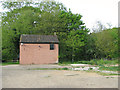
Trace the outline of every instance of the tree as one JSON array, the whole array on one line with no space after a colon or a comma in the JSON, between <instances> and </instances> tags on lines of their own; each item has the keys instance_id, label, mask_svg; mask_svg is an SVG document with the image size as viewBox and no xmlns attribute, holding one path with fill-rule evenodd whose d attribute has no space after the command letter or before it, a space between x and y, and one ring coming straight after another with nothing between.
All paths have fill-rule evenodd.
<instances>
[{"instance_id":1,"label":"tree","mask_svg":"<svg viewBox=\"0 0 120 90\"><path fill-rule=\"evenodd\" d=\"M39 7L34 7L27 4L29 3L23 2L6 2L2 4L4 5L3 6L11 10L8 10L10 11L4 13L2 17L2 42L3 40L2 47L3 59L7 60L11 60L15 58L16 58L19 53L19 45L20 35L23 34L53 34L55 32L59 32L59 30L63 30L64 28L63 18L59 18L61 13L60 10L61 5L59 8L55 8L55 10L53 6L58 4L54 2L51 7L53 7L54 11L50 12L44 11L46 10L42 11ZM31 3L32 5L36 5L35 3ZM45 9L49 7L44 8ZM47 3L49 4L48 1ZM39 5L38 3L37 5Z\"/></svg>"},{"instance_id":2,"label":"tree","mask_svg":"<svg viewBox=\"0 0 120 90\"><path fill-rule=\"evenodd\" d=\"M69 11L68 12L62 11L61 14L61 18L64 18L65 19L64 23L65 21L65 32L60 32L62 33L58 34L60 38L60 48L63 48L64 46L64 49L60 49L60 60L64 61L69 60L73 59L71 60L73 61L80 60L82 56L80 55L84 52L81 51L85 51L82 49L84 49L83 47L87 44L86 41L87 36L89 31L85 26L82 20L81 19L82 16L79 14L73 14L69 8ZM77 46L77 41L78 43L80 39L81 40L83 39L85 40L81 43L86 43L83 45L79 43L81 45ZM75 42L72 42L73 41Z\"/></svg>"},{"instance_id":3,"label":"tree","mask_svg":"<svg viewBox=\"0 0 120 90\"><path fill-rule=\"evenodd\" d=\"M73 14L69 8L69 11L68 12L64 11L61 12L61 18L65 17L63 18L65 18L65 23L66 21L67 28L66 28L68 32L72 30L81 30L81 29L85 30L86 28L84 24L86 23L83 23L82 19L81 21L82 15L78 14Z\"/></svg>"},{"instance_id":4,"label":"tree","mask_svg":"<svg viewBox=\"0 0 120 90\"><path fill-rule=\"evenodd\" d=\"M95 55L94 59L95 58L105 58L110 59L118 57L118 50L117 52L118 48L118 30L117 28L114 28L110 29L103 30L100 32L94 33L94 32L90 34L89 39L91 39L88 44L88 52L90 55L90 57L93 57Z\"/></svg>"},{"instance_id":5,"label":"tree","mask_svg":"<svg viewBox=\"0 0 120 90\"><path fill-rule=\"evenodd\" d=\"M93 32L90 36L89 38L93 38L94 41L92 43L94 44L91 44L95 47L91 49L93 50L92 51L96 52L94 54L96 59L97 58L109 58L109 59L117 57L119 55L115 52L117 52L117 46L118 40L117 42L118 37L118 33L117 28L111 28L111 24L108 24L109 28L108 26L108 30L105 26L106 25L104 25L99 21L98 21L96 26L93 28ZM89 43L88 45L90 45Z\"/></svg>"},{"instance_id":6,"label":"tree","mask_svg":"<svg viewBox=\"0 0 120 90\"><path fill-rule=\"evenodd\" d=\"M72 48L72 62L74 62L75 52L75 51L81 47L82 46L84 46L84 36L82 31L81 30L77 30L75 31L70 31L70 32L66 41L67 45L68 46Z\"/></svg>"},{"instance_id":7,"label":"tree","mask_svg":"<svg viewBox=\"0 0 120 90\"><path fill-rule=\"evenodd\" d=\"M73 14L69 8L69 11L67 11L65 7L60 3L48 1L46 2L42 1L44 2L36 3L18 2L5 2L3 6L8 8L10 10L2 15L2 27L3 35L2 39L4 40L2 48L3 49L2 54L3 52L3 59L11 60L15 58L16 58L19 53L19 43L20 35L23 34L30 34L49 35L47 34L53 35L55 31L60 41L60 60L62 61L66 59L67 60L71 60L72 56L75 58L75 54L76 55L85 51L81 49L86 45L86 40L87 35L88 31L85 26L82 20L81 19L82 16L79 14ZM74 49L72 49L72 53L70 48L74 47ZM69 40L73 40L74 42L70 42ZM84 39L84 41L80 41L80 43L79 40L81 40ZM79 41L79 45L78 45L77 41L78 43ZM81 44L84 43L85 43L85 44ZM12 10L11 8L12 6ZM71 45L72 43L72 47ZM10 48L11 46L11 50Z\"/></svg>"},{"instance_id":8,"label":"tree","mask_svg":"<svg viewBox=\"0 0 120 90\"><path fill-rule=\"evenodd\" d=\"M106 26L102 24L101 21L97 21L95 26L92 28L93 32L98 33L96 32L101 32L103 30L108 29L105 27Z\"/></svg>"},{"instance_id":9,"label":"tree","mask_svg":"<svg viewBox=\"0 0 120 90\"><path fill-rule=\"evenodd\" d=\"M67 12L66 6L65 8L62 3L56 2L53 0L49 1L43 0L45 1L40 2L40 4L38 4L38 6L42 12L46 12L53 13L62 11L62 10Z\"/></svg>"},{"instance_id":10,"label":"tree","mask_svg":"<svg viewBox=\"0 0 120 90\"><path fill-rule=\"evenodd\" d=\"M117 50L118 46L117 48L118 40L118 36L117 29L115 28L111 29L105 30L104 31L96 34L96 37L97 39L95 43L97 48L100 49L98 50L102 52L100 53L102 53L106 56L103 56L107 58L112 58L116 55L114 55Z\"/></svg>"},{"instance_id":11,"label":"tree","mask_svg":"<svg viewBox=\"0 0 120 90\"><path fill-rule=\"evenodd\" d=\"M34 10L34 8L32 7L23 7L19 9L15 9L9 12L6 12L5 15L2 16L2 41L3 41L2 45L3 59L11 60L17 58L19 51L19 45L20 35L23 34L29 34L32 30L34 28L33 23L35 19L35 18L32 17L36 17L32 14Z\"/></svg>"}]
</instances>

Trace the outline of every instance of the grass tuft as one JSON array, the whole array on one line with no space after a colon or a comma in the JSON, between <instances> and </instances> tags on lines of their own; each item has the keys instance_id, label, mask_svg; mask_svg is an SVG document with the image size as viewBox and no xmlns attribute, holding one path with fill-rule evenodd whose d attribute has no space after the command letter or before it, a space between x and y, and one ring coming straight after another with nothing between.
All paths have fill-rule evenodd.
<instances>
[{"instance_id":1,"label":"grass tuft","mask_svg":"<svg viewBox=\"0 0 120 90\"><path fill-rule=\"evenodd\" d=\"M70 69L65 67L63 68L34 68L30 69L30 68L27 70L68 70Z\"/></svg>"},{"instance_id":2,"label":"grass tuft","mask_svg":"<svg viewBox=\"0 0 120 90\"><path fill-rule=\"evenodd\" d=\"M99 70L103 70L112 71L120 71L119 67L117 66L110 66L108 67L103 66L99 67Z\"/></svg>"},{"instance_id":3,"label":"grass tuft","mask_svg":"<svg viewBox=\"0 0 120 90\"><path fill-rule=\"evenodd\" d=\"M0 63L0 65L4 65L2 66L7 65L19 64L19 62L3 62L5 63Z\"/></svg>"}]
</instances>

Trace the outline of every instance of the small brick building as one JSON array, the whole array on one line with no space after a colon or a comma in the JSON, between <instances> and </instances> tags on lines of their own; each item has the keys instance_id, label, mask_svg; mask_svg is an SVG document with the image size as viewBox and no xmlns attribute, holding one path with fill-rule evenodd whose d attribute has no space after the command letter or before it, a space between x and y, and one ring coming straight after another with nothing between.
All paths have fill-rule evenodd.
<instances>
[{"instance_id":1,"label":"small brick building","mask_svg":"<svg viewBox=\"0 0 120 90\"><path fill-rule=\"evenodd\" d=\"M20 40L20 64L47 64L58 63L58 51L59 49L58 44L59 42L56 35L21 35Z\"/></svg>"}]
</instances>

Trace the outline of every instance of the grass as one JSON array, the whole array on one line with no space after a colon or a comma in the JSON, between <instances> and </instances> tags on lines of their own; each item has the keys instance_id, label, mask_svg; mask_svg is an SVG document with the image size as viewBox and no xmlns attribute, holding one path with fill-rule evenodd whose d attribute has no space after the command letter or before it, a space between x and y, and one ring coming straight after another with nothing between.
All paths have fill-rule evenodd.
<instances>
[{"instance_id":1,"label":"grass","mask_svg":"<svg viewBox=\"0 0 120 90\"><path fill-rule=\"evenodd\" d=\"M65 62L59 63L59 65L64 66L64 65L75 64L86 64L95 65L100 68L98 69L100 70L113 71L120 71L120 68L116 66L111 66L109 65L114 65L118 64L118 60L110 60L96 59L92 59L94 60L86 61L78 61L73 63L71 62ZM71 66L74 68L79 68L79 66ZM91 70L92 70L92 68L88 69Z\"/></svg>"},{"instance_id":2,"label":"grass","mask_svg":"<svg viewBox=\"0 0 120 90\"><path fill-rule=\"evenodd\" d=\"M0 65L4 65L2 66L7 65L19 64L19 62L2 62L4 63L0 63Z\"/></svg>"},{"instance_id":3,"label":"grass","mask_svg":"<svg viewBox=\"0 0 120 90\"><path fill-rule=\"evenodd\" d=\"M30 70L69 70L69 69L65 67L66 68L39 68L27 69Z\"/></svg>"},{"instance_id":4,"label":"grass","mask_svg":"<svg viewBox=\"0 0 120 90\"><path fill-rule=\"evenodd\" d=\"M116 75L120 75L120 74L109 73L97 72L99 74L105 76L111 76Z\"/></svg>"},{"instance_id":5,"label":"grass","mask_svg":"<svg viewBox=\"0 0 120 90\"><path fill-rule=\"evenodd\" d=\"M113 65L118 64L118 60L105 60L101 59L97 60L98 59L92 59L94 60L86 61L78 61L78 63L84 64L97 65L101 66L106 65Z\"/></svg>"},{"instance_id":6,"label":"grass","mask_svg":"<svg viewBox=\"0 0 120 90\"><path fill-rule=\"evenodd\" d=\"M89 63L89 61L83 61L81 62L81 61L74 61L74 62L70 62L70 61L67 62L68 61L60 62L58 63L58 65L65 66L65 65L70 65L70 64L88 64ZM83 62L84 62L84 63ZM86 62L86 63L85 63Z\"/></svg>"},{"instance_id":7,"label":"grass","mask_svg":"<svg viewBox=\"0 0 120 90\"><path fill-rule=\"evenodd\" d=\"M73 68L80 68L80 66L70 66ZM82 68L83 68L83 67L82 66Z\"/></svg>"},{"instance_id":8,"label":"grass","mask_svg":"<svg viewBox=\"0 0 120 90\"><path fill-rule=\"evenodd\" d=\"M94 73L98 73L100 75L107 76L120 75L120 74L115 74L109 73L105 73L97 71L93 71L92 69L85 71L86 72L92 73L90 72ZM34 68L32 69L27 69L30 70L71 70L67 68Z\"/></svg>"},{"instance_id":9,"label":"grass","mask_svg":"<svg viewBox=\"0 0 120 90\"><path fill-rule=\"evenodd\" d=\"M98 65L96 65L100 67L99 70L103 70L114 71L118 71L119 70L120 72L120 68L115 66L112 66L106 67L103 65L109 65L118 64L117 61L118 60L113 60L115 61L111 60L110 61L108 60L109 61L104 60L106 61L102 60L98 60L97 62ZM39 68L27 69L30 70L69 70L71 69L64 67L66 68ZM116 75L120 75L120 74L117 74L105 73L97 71L93 71L91 67L90 69L85 72L94 72L104 76L111 76ZM83 63L82 64L88 64L95 65L93 64L97 64L92 61L94 60L90 61L85 61L75 62L74 62L75 65L75 63L79 64L80 63L81 64L81 62ZM16 65L14 64L19 64L19 62L7 62L5 63L0 63L0 65L14 65L12 64ZM62 66L63 64L63 66L71 64L72 64L74 63L69 62L65 62L61 63L57 63ZM74 68L79 68L79 66L78 66Z\"/></svg>"},{"instance_id":10,"label":"grass","mask_svg":"<svg viewBox=\"0 0 120 90\"><path fill-rule=\"evenodd\" d=\"M77 62L71 63L71 62L65 62L65 64L64 64L64 62L62 63L62 65L69 65L69 64L90 64L90 65L96 65L97 67L99 67L99 70L106 70L106 71L120 71L120 68L118 66L110 66L110 65L115 65L118 64L118 60L103 60L103 59L99 59L98 61L97 59L91 60L90 61L77 61ZM113 74L113 73L104 73L105 72L93 71L92 68L91 68L85 72L94 72L104 76L113 76L113 75L120 75L120 74ZM77 68L77 67L73 67L73 68ZM79 68L79 67L78 67Z\"/></svg>"},{"instance_id":11,"label":"grass","mask_svg":"<svg viewBox=\"0 0 120 90\"><path fill-rule=\"evenodd\" d=\"M60 62L57 64L63 66L68 65L73 63L68 61L68 62L63 61L65 62Z\"/></svg>"},{"instance_id":12,"label":"grass","mask_svg":"<svg viewBox=\"0 0 120 90\"><path fill-rule=\"evenodd\" d=\"M117 66L111 66L107 67L103 66L98 68L100 69L98 70L102 70L113 71L120 71L120 68Z\"/></svg>"},{"instance_id":13,"label":"grass","mask_svg":"<svg viewBox=\"0 0 120 90\"><path fill-rule=\"evenodd\" d=\"M107 73L100 72L98 71L89 70L85 72L91 72L89 73L93 72L91 73L96 73L103 76L109 76L120 75L120 74Z\"/></svg>"},{"instance_id":14,"label":"grass","mask_svg":"<svg viewBox=\"0 0 120 90\"><path fill-rule=\"evenodd\" d=\"M66 61L58 63L59 65L63 65L76 64L84 64L97 65L101 66L104 65L113 65L118 64L118 60L108 60L98 59L94 59L89 61L82 60L84 61L76 61L72 63L73 62L67 61L69 62Z\"/></svg>"}]
</instances>

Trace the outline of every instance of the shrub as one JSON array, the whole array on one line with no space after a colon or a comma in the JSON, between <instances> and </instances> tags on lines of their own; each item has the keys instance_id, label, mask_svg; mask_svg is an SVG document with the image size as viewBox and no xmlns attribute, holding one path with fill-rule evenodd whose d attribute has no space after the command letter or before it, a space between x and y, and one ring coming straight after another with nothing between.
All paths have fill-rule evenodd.
<instances>
[{"instance_id":1,"label":"shrub","mask_svg":"<svg viewBox=\"0 0 120 90\"><path fill-rule=\"evenodd\" d=\"M92 65L97 65L102 66L107 64L108 65L118 64L118 60L107 60L99 59L101 60L93 59L95 60L91 60L90 63Z\"/></svg>"}]
</instances>

